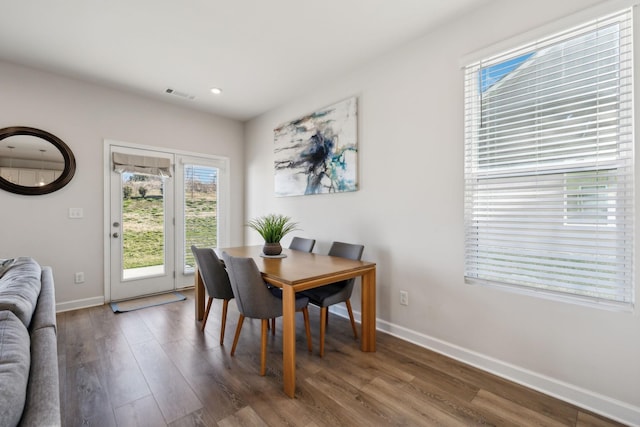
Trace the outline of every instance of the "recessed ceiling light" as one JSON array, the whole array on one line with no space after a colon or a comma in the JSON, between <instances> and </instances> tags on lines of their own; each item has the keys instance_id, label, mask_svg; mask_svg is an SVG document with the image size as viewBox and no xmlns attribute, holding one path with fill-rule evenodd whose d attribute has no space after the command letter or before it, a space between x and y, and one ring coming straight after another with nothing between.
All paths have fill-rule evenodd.
<instances>
[{"instance_id":1,"label":"recessed ceiling light","mask_svg":"<svg viewBox=\"0 0 640 427\"><path fill-rule=\"evenodd\" d=\"M218 95L222 93L222 90L219 88L215 87L211 89L211 92L216 95Z\"/></svg>"}]
</instances>

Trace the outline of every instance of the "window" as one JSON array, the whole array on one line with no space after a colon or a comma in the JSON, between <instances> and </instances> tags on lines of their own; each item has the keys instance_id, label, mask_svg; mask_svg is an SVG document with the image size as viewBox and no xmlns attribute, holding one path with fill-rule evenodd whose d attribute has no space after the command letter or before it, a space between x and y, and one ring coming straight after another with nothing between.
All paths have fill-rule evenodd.
<instances>
[{"instance_id":1,"label":"window","mask_svg":"<svg viewBox=\"0 0 640 427\"><path fill-rule=\"evenodd\" d=\"M633 304L633 237L634 220L632 98L632 12L626 10L508 52L470 64L465 69L465 274L466 282L495 285L592 302L629 306Z\"/></svg>"},{"instance_id":2,"label":"window","mask_svg":"<svg viewBox=\"0 0 640 427\"><path fill-rule=\"evenodd\" d=\"M195 263L191 249L191 245L213 248L229 246L229 160L223 157L211 156L185 153L176 155L176 210L175 214L176 234L176 264L179 283L193 283L193 274L195 270Z\"/></svg>"},{"instance_id":3,"label":"window","mask_svg":"<svg viewBox=\"0 0 640 427\"><path fill-rule=\"evenodd\" d=\"M218 168L209 166L185 163L184 168L184 237L184 271L193 271L195 263L191 249L191 245L214 248L218 246Z\"/></svg>"}]
</instances>

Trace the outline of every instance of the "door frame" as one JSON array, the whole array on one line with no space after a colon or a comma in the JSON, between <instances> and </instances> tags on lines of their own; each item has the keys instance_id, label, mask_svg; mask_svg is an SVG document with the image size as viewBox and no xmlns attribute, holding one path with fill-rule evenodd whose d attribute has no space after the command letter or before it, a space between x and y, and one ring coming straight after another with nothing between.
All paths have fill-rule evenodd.
<instances>
[{"instance_id":1,"label":"door frame","mask_svg":"<svg viewBox=\"0 0 640 427\"><path fill-rule=\"evenodd\" d=\"M174 158L178 156L184 156L212 160L220 163L218 179L218 244L221 248L230 245L230 161L228 157L185 151L132 143L109 139L103 139L103 228L104 294L104 303L111 302L111 259L110 255L111 249L111 217L110 177L112 165L110 155L112 146L127 148L157 151L173 154ZM178 242L178 228L183 225L176 223L173 229L175 246L174 255L174 264L176 272L176 283L178 278L186 274L177 270L182 268L182 251L176 248L184 242ZM180 206L182 199L182 186L177 183L178 177L174 175L174 207ZM176 219L184 216L175 214Z\"/></svg>"}]
</instances>

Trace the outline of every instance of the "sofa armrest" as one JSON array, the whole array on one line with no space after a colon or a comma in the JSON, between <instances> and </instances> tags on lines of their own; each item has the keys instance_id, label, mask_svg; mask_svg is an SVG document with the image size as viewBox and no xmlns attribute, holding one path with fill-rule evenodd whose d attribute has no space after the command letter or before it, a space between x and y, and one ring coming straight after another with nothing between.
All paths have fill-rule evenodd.
<instances>
[{"instance_id":1,"label":"sofa armrest","mask_svg":"<svg viewBox=\"0 0 640 427\"><path fill-rule=\"evenodd\" d=\"M55 294L55 290L52 269L46 266L42 267L41 278L41 287L37 302L29 329L32 332L40 328L53 327L55 334L56 330L56 317Z\"/></svg>"},{"instance_id":2,"label":"sofa armrest","mask_svg":"<svg viewBox=\"0 0 640 427\"><path fill-rule=\"evenodd\" d=\"M22 427L61 426L57 346L57 340L55 331L53 327L37 329L31 333L31 366L28 383L26 400L22 418L19 425Z\"/></svg>"}]
</instances>

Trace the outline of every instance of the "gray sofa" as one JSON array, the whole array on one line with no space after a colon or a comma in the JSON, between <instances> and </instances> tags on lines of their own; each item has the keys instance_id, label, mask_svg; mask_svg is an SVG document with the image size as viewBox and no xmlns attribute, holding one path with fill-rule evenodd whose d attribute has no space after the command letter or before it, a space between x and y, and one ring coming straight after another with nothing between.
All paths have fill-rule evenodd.
<instances>
[{"instance_id":1,"label":"gray sofa","mask_svg":"<svg viewBox=\"0 0 640 427\"><path fill-rule=\"evenodd\" d=\"M0 260L0 425L5 426L61 426L57 348L55 301L54 285L51 267L41 267L33 258L21 257L8 260Z\"/></svg>"}]
</instances>

